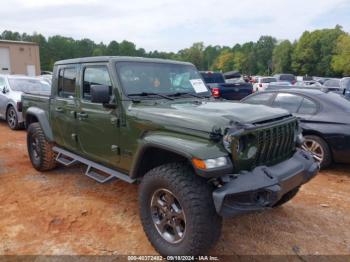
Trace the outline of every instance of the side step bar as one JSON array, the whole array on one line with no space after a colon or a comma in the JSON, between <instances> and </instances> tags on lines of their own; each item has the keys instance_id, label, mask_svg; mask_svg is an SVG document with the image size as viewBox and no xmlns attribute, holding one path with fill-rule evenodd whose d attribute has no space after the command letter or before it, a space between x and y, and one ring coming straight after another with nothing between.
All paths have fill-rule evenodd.
<instances>
[{"instance_id":1,"label":"side step bar","mask_svg":"<svg viewBox=\"0 0 350 262\"><path fill-rule=\"evenodd\" d=\"M65 166L70 166L78 162L87 165L87 169L85 175L99 182L100 183L104 183L109 181L115 178L120 179L126 182L131 183L135 182L135 180L131 178L127 175L94 162L77 155L61 148L57 147L53 147L53 151L57 153L56 161L61 164ZM103 174L97 172L99 171L103 173Z\"/></svg>"}]
</instances>

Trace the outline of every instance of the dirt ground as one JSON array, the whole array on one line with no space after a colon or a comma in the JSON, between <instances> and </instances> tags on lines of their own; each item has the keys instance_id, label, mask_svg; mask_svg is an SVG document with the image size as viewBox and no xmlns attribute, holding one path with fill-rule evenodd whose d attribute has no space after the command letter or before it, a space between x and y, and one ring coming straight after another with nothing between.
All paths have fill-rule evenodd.
<instances>
[{"instance_id":1,"label":"dirt ground","mask_svg":"<svg viewBox=\"0 0 350 262\"><path fill-rule=\"evenodd\" d=\"M137 186L118 181L102 185L82 175L84 167L65 168L61 167L51 172L41 173L32 168L26 149L26 131L11 131L4 122L0 122L0 254L15 254L28 255L45 254L49 255L76 254L92 255L133 254L151 255L156 253L145 237L138 215ZM350 254L350 166L338 165L322 172L308 184L302 187L301 191L293 200L282 207L261 213L247 215L225 220L222 235L217 245L209 253L213 255L278 254L300 255L317 254Z\"/></svg>"}]
</instances>

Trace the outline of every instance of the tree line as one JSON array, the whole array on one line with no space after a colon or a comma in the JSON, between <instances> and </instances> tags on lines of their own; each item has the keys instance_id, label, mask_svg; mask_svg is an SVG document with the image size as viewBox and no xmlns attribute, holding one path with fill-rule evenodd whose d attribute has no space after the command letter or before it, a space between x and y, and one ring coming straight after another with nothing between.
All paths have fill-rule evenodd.
<instances>
[{"instance_id":1,"label":"tree line","mask_svg":"<svg viewBox=\"0 0 350 262\"><path fill-rule=\"evenodd\" d=\"M206 46L201 42L194 43L191 47L183 49L177 52L160 52L156 50L147 52L142 48L137 48L135 44L126 40L120 42L112 41L108 44L95 42L89 39L76 40L72 38L56 35L47 38L40 33L27 34L6 30L1 33L0 39L7 40L36 42L40 48L40 58L42 70L51 70L55 61L71 58L106 55L117 56L134 56L171 59L191 62L196 65L199 70L217 70L225 72L235 70L247 75L269 75L273 73L292 73L298 75L323 76L341 76L350 75L350 35L338 25L332 29L324 29L304 32L299 39L292 42L288 40L279 41L271 36L262 36L255 42L251 41L246 43L229 46L212 45Z\"/></svg>"}]
</instances>

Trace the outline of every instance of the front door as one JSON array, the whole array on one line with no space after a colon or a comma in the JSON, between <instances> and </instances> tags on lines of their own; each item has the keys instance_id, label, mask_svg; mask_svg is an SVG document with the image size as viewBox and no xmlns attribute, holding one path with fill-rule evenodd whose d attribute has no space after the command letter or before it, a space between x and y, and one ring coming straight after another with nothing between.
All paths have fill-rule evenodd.
<instances>
[{"instance_id":1,"label":"front door","mask_svg":"<svg viewBox=\"0 0 350 262\"><path fill-rule=\"evenodd\" d=\"M6 89L6 83L4 78L2 77L0 77L0 117L2 118L6 118L6 109L8 98L7 93L4 93L3 91L5 87Z\"/></svg>"},{"instance_id":2,"label":"front door","mask_svg":"<svg viewBox=\"0 0 350 262\"><path fill-rule=\"evenodd\" d=\"M119 143L118 110L115 108L107 108L100 103L92 103L90 92L91 85L102 85L110 87L111 100L113 100L112 90L112 84L108 68L106 64L92 64L84 65L82 67L80 95L80 105L77 113L78 125L78 138L80 150L88 158L94 161L110 166L115 167L120 157Z\"/></svg>"},{"instance_id":3,"label":"front door","mask_svg":"<svg viewBox=\"0 0 350 262\"><path fill-rule=\"evenodd\" d=\"M77 128L76 122L77 98L76 82L77 76L77 67L73 65L68 66L70 67L64 67L58 68L58 80L57 87L53 89L58 91L54 95L54 99L51 100L51 104L50 108L53 121L51 121L54 138L57 143L58 144L71 151L75 152L77 148L77 136L76 132Z\"/></svg>"}]
</instances>

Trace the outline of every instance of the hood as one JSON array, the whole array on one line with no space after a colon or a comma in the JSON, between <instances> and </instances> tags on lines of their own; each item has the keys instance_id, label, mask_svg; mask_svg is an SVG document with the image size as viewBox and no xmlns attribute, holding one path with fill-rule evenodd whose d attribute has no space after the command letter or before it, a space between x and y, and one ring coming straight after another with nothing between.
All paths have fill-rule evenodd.
<instances>
[{"instance_id":1,"label":"hood","mask_svg":"<svg viewBox=\"0 0 350 262\"><path fill-rule=\"evenodd\" d=\"M149 104L144 103L136 104L132 104L129 109L130 114L141 120L147 120L164 127L173 127L190 129L209 133L221 131L227 127L234 124L251 124L290 115L286 110L259 105L253 105L240 103L215 101L205 101L173 102L159 104L155 103Z\"/></svg>"}]
</instances>

